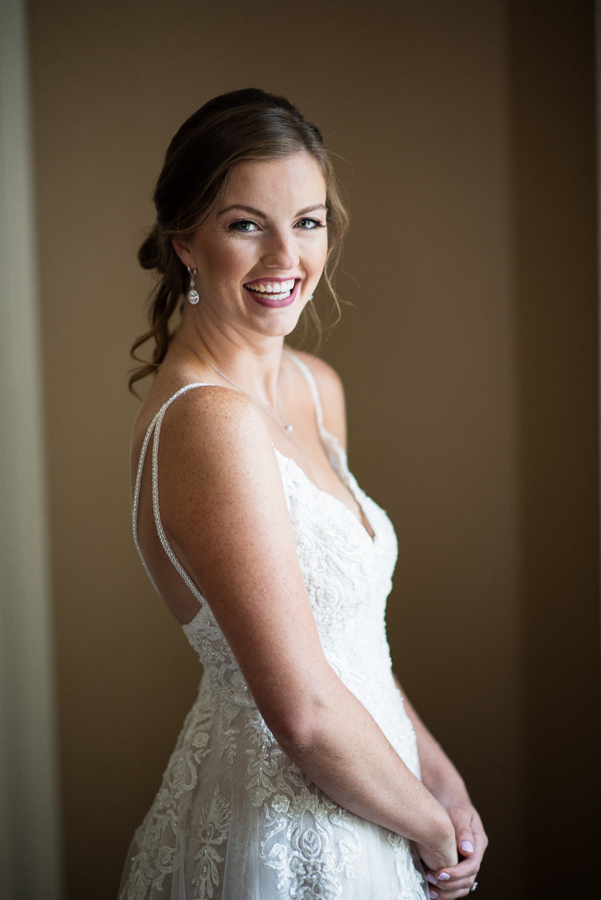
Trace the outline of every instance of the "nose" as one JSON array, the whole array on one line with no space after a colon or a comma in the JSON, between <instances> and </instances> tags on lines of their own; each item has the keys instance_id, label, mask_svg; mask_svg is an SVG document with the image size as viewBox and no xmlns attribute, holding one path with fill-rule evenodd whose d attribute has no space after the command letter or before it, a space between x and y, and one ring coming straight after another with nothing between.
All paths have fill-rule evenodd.
<instances>
[{"instance_id":1,"label":"nose","mask_svg":"<svg viewBox=\"0 0 601 900\"><path fill-rule=\"evenodd\" d=\"M267 267L282 269L287 270L294 268L299 264L300 258L293 234L286 231L277 231L272 235L265 253L263 261Z\"/></svg>"}]
</instances>

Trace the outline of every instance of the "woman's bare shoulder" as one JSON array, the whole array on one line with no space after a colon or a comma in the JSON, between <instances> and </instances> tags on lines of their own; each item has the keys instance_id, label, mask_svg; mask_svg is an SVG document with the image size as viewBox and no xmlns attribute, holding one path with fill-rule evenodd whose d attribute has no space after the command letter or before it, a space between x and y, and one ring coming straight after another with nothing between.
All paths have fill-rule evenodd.
<instances>
[{"instance_id":1,"label":"woman's bare shoulder","mask_svg":"<svg viewBox=\"0 0 601 900\"><path fill-rule=\"evenodd\" d=\"M203 560L198 569L202 592L211 597L211 573L220 573L224 549L229 546L233 557L241 554L242 545L248 546L256 530L267 533L269 516L280 526L286 521L287 511L280 473L270 434L260 410L252 399L234 390L219 385L187 390L168 410L161 427L158 471L161 499L161 514L165 530L177 542L195 571L197 560Z\"/></svg>"},{"instance_id":2,"label":"woman's bare shoulder","mask_svg":"<svg viewBox=\"0 0 601 900\"><path fill-rule=\"evenodd\" d=\"M325 429L337 437L342 446L346 448L346 418L344 389L340 377L333 367L318 357L308 353L294 350L294 354L308 367L316 382L321 402Z\"/></svg>"},{"instance_id":3,"label":"woman's bare shoulder","mask_svg":"<svg viewBox=\"0 0 601 900\"><path fill-rule=\"evenodd\" d=\"M134 424L131 443L132 469L138 460L144 437L157 413L171 400L161 425L160 447L161 469L170 468L171 464L180 467L189 473L192 467L197 471L228 468L232 475L236 459L248 461L250 448L254 448L256 461L267 458L268 464L273 453L272 446L260 412L252 400L235 390L217 385L198 383L182 391L187 385L175 384L146 398Z\"/></svg>"},{"instance_id":4,"label":"woman's bare shoulder","mask_svg":"<svg viewBox=\"0 0 601 900\"><path fill-rule=\"evenodd\" d=\"M177 423L178 427L188 430L211 430L228 422L245 421L244 411L254 408L252 401L234 389L204 382L184 382L180 379L172 379L154 385L143 401L133 426L134 435L146 430L158 412L169 404L169 411L165 418L165 428L168 422Z\"/></svg>"},{"instance_id":5,"label":"woman's bare shoulder","mask_svg":"<svg viewBox=\"0 0 601 900\"><path fill-rule=\"evenodd\" d=\"M162 427L165 440L175 444L178 456L184 449L200 459L214 453L218 460L221 454L226 454L229 462L239 456L245 457L250 447L257 449L262 445L271 449L271 442L260 411L252 399L231 388L209 384L196 386L186 391L174 401L166 416Z\"/></svg>"}]
</instances>

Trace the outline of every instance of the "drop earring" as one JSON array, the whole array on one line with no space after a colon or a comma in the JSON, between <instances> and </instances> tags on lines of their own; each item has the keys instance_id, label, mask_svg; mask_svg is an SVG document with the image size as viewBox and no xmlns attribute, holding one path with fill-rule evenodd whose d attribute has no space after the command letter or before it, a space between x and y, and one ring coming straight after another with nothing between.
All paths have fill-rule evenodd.
<instances>
[{"instance_id":1,"label":"drop earring","mask_svg":"<svg viewBox=\"0 0 601 900\"><path fill-rule=\"evenodd\" d=\"M196 269L192 270L191 267L187 267L188 272L190 276L190 289L187 296L188 300L190 304L194 305L198 304L200 298L198 293L195 289L195 280L194 276L198 273Z\"/></svg>"}]
</instances>

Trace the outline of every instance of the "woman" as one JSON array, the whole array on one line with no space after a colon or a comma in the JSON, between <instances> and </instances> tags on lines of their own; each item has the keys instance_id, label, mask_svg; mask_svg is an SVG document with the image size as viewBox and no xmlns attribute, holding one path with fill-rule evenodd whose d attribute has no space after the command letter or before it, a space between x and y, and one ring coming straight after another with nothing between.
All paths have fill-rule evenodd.
<instances>
[{"instance_id":1,"label":"woman","mask_svg":"<svg viewBox=\"0 0 601 900\"><path fill-rule=\"evenodd\" d=\"M382 617L396 555L396 538L385 513L363 494L346 468L344 396L337 376L323 361L284 348L324 271L327 287L346 221L321 135L285 99L248 89L214 99L190 118L172 140L156 190L157 226L139 252L142 265L162 272L152 310L152 329L133 346L155 338L154 361L135 372L132 380L157 372L133 430L134 533L149 576L199 654L205 670L199 696L186 721L153 807L134 838L121 888L120 898L220 898L234 900L334 898L373 900L464 896L471 890L487 839L460 777L403 696L391 670ZM181 321L172 335L168 325L184 296Z\"/></svg>"}]
</instances>

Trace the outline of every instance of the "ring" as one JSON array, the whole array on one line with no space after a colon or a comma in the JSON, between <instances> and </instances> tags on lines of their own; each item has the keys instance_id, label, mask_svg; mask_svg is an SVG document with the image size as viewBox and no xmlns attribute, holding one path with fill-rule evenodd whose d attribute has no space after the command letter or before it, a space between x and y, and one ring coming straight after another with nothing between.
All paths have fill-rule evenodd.
<instances>
[{"instance_id":1,"label":"ring","mask_svg":"<svg viewBox=\"0 0 601 900\"><path fill-rule=\"evenodd\" d=\"M478 885L478 883L479 882L475 881L470 889L470 892L475 891Z\"/></svg>"}]
</instances>

